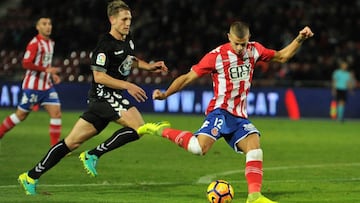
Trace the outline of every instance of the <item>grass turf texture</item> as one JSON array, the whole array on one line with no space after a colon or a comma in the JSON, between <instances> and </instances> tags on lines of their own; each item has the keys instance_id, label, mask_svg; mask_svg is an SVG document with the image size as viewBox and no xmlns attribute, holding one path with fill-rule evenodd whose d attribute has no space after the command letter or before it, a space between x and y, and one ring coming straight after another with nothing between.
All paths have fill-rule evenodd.
<instances>
[{"instance_id":1,"label":"grass turf texture","mask_svg":"<svg viewBox=\"0 0 360 203\"><path fill-rule=\"evenodd\" d=\"M105 140L119 127L111 123L108 128L100 134L87 142L69 156L65 157L59 164L43 175L37 188L39 195L27 197L17 182L18 175L34 166L43 156L49 148L48 123L48 116L44 111L33 112L26 121L20 124L6 135L0 142L0 202L110 202L133 203L206 203L206 189L211 180L222 179L229 181L235 189L235 195L234 202L245 202L247 189L243 171L244 167L245 157L233 152L223 140L218 140L207 155L201 157L193 155L176 146L169 141L158 137L146 136L135 142L126 145L101 157L98 163L98 177L92 178L86 174L78 157L79 153L95 146ZM287 119L263 118L252 118L251 120L262 133L261 141L264 152L264 171L263 194L272 199L284 203L308 203L312 202L347 203L360 202L360 161L359 156L360 124L359 120L347 121L343 124L330 120L306 119L298 121L291 121ZM197 130L202 123L203 115L190 115L145 114L144 119L150 122L165 120L171 121L173 127L193 131ZM68 133L81 112L63 112L63 137ZM13 111L1 109L0 114L0 120Z\"/></svg>"}]
</instances>

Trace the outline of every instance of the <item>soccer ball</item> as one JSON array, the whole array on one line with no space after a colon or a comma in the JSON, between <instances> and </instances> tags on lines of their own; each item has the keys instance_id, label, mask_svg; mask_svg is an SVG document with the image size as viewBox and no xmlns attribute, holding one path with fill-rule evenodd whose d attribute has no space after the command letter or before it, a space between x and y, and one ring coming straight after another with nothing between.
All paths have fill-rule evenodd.
<instances>
[{"instance_id":1,"label":"soccer ball","mask_svg":"<svg viewBox=\"0 0 360 203\"><path fill-rule=\"evenodd\" d=\"M216 180L212 182L211 182L208 187L207 190L207 197L210 203L231 203L234 197L234 192L233 188L227 181L223 180Z\"/></svg>"}]
</instances>

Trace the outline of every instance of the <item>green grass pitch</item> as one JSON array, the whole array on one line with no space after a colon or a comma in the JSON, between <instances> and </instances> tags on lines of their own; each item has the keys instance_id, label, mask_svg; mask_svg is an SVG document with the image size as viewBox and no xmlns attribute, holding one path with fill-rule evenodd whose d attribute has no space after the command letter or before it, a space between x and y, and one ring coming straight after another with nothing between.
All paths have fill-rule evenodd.
<instances>
[{"instance_id":1,"label":"green grass pitch","mask_svg":"<svg viewBox=\"0 0 360 203\"><path fill-rule=\"evenodd\" d=\"M40 111L31 114L28 119L9 132L0 142L0 202L59 202L144 203L207 203L205 193L207 186L212 180L221 179L229 181L235 189L235 198L233 202L245 202L247 190L244 174L245 156L233 152L223 140L219 140L206 156L194 156L167 140L158 137L146 136L137 141L124 146L103 156L98 163L98 177L92 178L86 174L78 158L79 153L95 146L105 140L119 127L113 123L100 134L87 142L69 156L65 157L59 164L43 175L39 182L38 189L39 195L27 197L16 181L19 174L30 169L39 161L49 148L48 125L49 120L46 112ZM342 123L324 119L304 119L297 121L292 121L285 118L249 118L262 133L261 143L264 153L264 171L263 194L281 203L351 203L360 202L360 120L353 120ZM200 115L144 114L145 121L169 120L175 128L195 131L200 127L204 117ZM63 112L63 137L68 133L81 112ZM11 113L13 109L0 111L0 119Z\"/></svg>"}]
</instances>

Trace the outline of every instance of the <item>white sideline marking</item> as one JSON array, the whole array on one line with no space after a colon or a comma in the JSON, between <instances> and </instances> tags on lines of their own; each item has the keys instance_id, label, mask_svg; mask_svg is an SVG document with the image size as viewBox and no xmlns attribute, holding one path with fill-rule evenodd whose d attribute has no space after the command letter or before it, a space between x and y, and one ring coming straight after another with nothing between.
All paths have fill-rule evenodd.
<instances>
[{"instance_id":1,"label":"white sideline marking","mask_svg":"<svg viewBox=\"0 0 360 203\"><path fill-rule=\"evenodd\" d=\"M39 187L81 187L104 186L134 186L139 185L143 186L162 185L180 185L185 183L183 182L146 182L124 183L110 183L106 181L102 183L76 184L40 184ZM293 166L285 167L287 166L279 167L272 167L264 168L264 171L269 171L286 170L290 169L313 168L320 168L338 166L348 167L353 166L360 166L360 163L345 163L341 164L329 164L309 165ZM200 177L194 184L207 184L213 180L215 180L217 176L227 175L239 173L244 173L244 170L232 170L230 171L226 171L219 173L211 174L204 176ZM355 178L333 179L328 179L324 181L360 181L360 177ZM303 180L295 179L293 180L267 180L267 182L291 182L308 181L312 180L308 180L302 179ZM0 185L0 189L14 188L21 187L17 184L15 185ZM240 182L245 182L245 180L244 180ZM236 180L231 182L237 182Z\"/></svg>"},{"instance_id":2,"label":"white sideline marking","mask_svg":"<svg viewBox=\"0 0 360 203\"><path fill-rule=\"evenodd\" d=\"M360 166L360 163L344 163L342 164L326 164L310 165L292 166L272 167L265 168L262 170L267 171L285 170L292 169L311 168L320 168L338 166ZM200 177L200 178L195 182L200 184L203 183L208 183L216 179L217 176L227 175L239 173L244 173L244 172L243 168L242 170L234 170L211 174Z\"/></svg>"}]
</instances>

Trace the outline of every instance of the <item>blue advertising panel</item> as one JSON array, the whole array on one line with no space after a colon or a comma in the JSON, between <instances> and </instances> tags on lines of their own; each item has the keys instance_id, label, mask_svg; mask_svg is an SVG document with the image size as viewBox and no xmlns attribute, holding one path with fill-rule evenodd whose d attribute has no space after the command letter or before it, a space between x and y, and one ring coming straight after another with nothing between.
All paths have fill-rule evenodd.
<instances>
[{"instance_id":1,"label":"blue advertising panel","mask_svg":"<svg viewBox=\"0 0 360 203\"><path fill-rule=\"evenodd\" d=\"M55 86L61 100L62 108L64 110L81 110L86 108L86 98L89 87L89 84L83 83L63 83L63 84ZM19 103L21 99L21 83L17 82L9 82L5 83L0 83L0 108L15 108Z\"/></svg>"},{"instance_id":2,"label":"blue advertising panel","mask_svg":"<svg viewBox=\"0 0 360 203\"><path fill-rule=\"evenodd\" d=\"M330 103L332 98L330 89L326 88L252 88L252 91L248 94L247 111L249 116L282 117L287 117L291 114L298 113L300 117L329 117ZM166 88L162 87L149 85L143 87L149 98L145 103L138 103L128 95L141 112L158 113L172 113L195 114L203 114L209 101L213 96L211 87L190 87L179 92L162 101L155 101L151 99L152 91L156 88ZM62 110L78 110L82 111L86 109L86 99L89 87L89 83L65 83L55 86L62 102ZM15 108L18 104L21 98L21 83L0 83L0 108ZM349 94L345 115L348 118L360 118L360 91L358 90L353 94Z\"/></svg>"}]
</instances>

